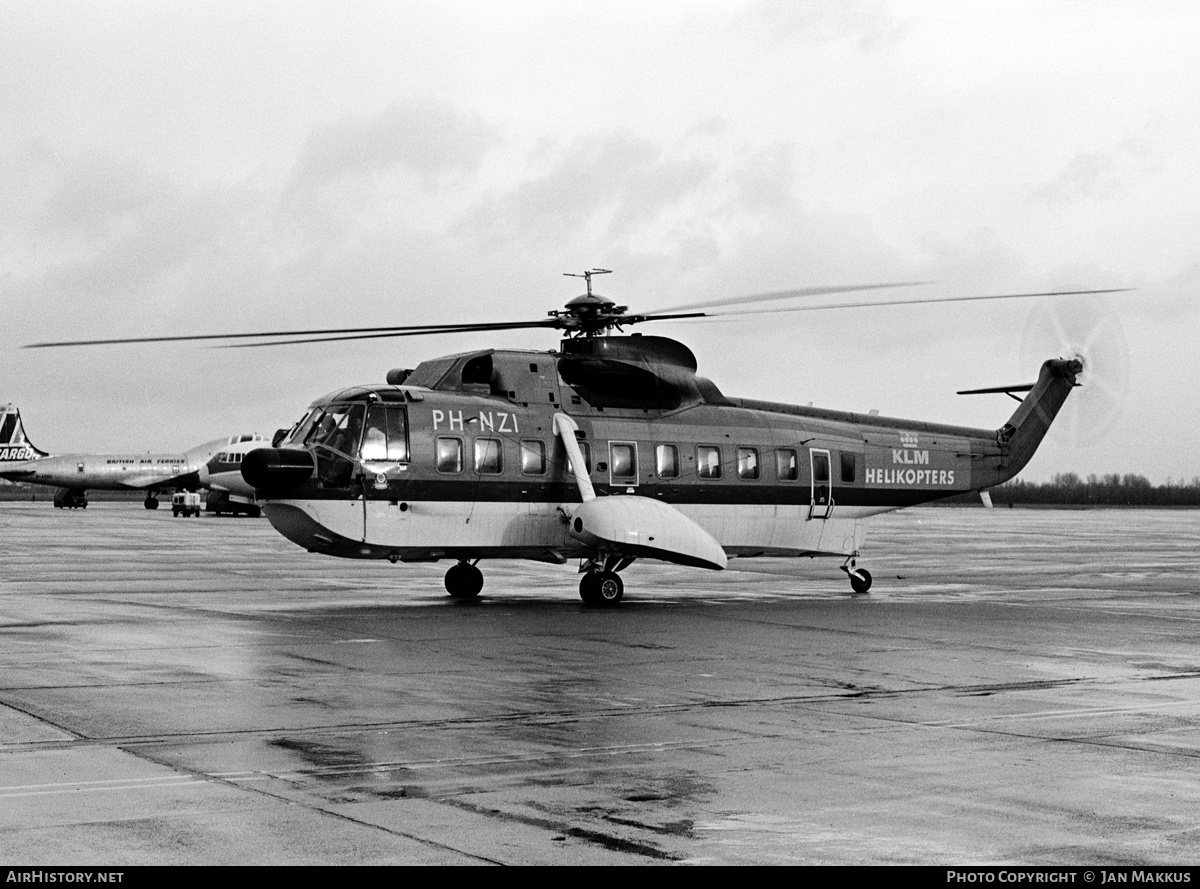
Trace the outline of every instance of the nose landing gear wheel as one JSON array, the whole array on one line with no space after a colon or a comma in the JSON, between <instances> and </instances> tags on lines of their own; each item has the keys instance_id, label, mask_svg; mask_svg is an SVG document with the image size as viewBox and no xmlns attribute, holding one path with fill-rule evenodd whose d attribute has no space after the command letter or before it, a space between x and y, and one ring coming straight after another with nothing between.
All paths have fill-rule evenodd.
<instances>
[{"instance_id":1,"label":"nose landing gear wheel","mask_svg":"<svg viewBox=\"0 0 1200 889\"><path fill-rule=\"evenodd\" d=\"M460 562L450 568L445 576L444 584L447 591L451 597L459 599L472 599L477 597L482 588L484 581L482 573L476 566L464 562Z\"/></svg>"},{"instance_id":2,"label":"nose landing gear wheel","mask_svg":"<svg viewBox=\"0 0 1200 889\"><path fill-rule=\"evenodd\" d=\"M616 605L621 599L623 595L623 580L614 572L589 572L581 578L579 587L581 598L585 604L590 605L611 607Z\"/></svg>"},{"instance_id":3,"label":"nose landing gear wheel","mask_svg":"<svg viewBox=\"0 0 1200 889\"><path fill-rule=\"evenodd\" d=\"M148 496L144 502L144 507L149 510L159 509L159 503L158 499L152 496Z\"/></svg>"}]
</instances>

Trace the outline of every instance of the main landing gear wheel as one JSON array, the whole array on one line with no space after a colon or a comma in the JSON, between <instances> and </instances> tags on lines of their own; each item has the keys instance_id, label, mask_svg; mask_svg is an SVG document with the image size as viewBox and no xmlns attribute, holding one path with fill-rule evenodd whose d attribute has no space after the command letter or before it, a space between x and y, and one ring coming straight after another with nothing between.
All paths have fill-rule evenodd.
<instances>
[{"instance_id":1,"label":"main landing gear wheel","mask_svg":"<svg viewBox=\"0 0 1200 889\"><path fill-rule=\"evenodd\" d=\"M157 498L148 495L144 503L144 507L149 510L154 510L159 508L159 502Z\"/></svg>"},{"instance_id":2,"label":"main landing gear wheel","mask_svg":"<svg viewBox=\"0 0 1200 889\"><path fill-rule=\"evenodd\" d=\"M614 572L588 572L581 578L579 588L581 598L586 605L608 606L615 606L621 599L623 595L623 580Z\"/></svg>"},{"instance_id":3,"label":"main landing gear wheel","mask_svg":"<svg viewBox=\"0 0 1200 889\"><path fill-rule=\"evenodd\" d=\"M447 571L444 582L446 589L450 596L459 599L472 599L477 597L483 586L484 580L482 573L476 566L463 562L459 562Z\"/></svg>"},{"instance_id":4,"label":"main landing gear wheel","mask_svg":"<svg viewBox=\"0 0 1200 889\"><path fill-rule=\"evenodd\" d=\"M853 592L857 594L863 594L868 592L872 583L872 577L869 571L865 569L856 569L848 573Z\"/></svg>"}]
</instances>

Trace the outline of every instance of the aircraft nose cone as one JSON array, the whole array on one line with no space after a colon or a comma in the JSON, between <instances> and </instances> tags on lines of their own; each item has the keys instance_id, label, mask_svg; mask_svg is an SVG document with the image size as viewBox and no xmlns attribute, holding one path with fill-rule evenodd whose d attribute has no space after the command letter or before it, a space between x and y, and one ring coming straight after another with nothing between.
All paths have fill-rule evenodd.
<instances>
[{"instance_id":1,"label":"aircraft nose cone","mask_svg":"<svg viewBox=\"0 0 1200 889\"><path fill-rule=\"evenodd\" d=\"M241 463L241 474L246 483L267 496L282 494L300 485L311 477L315 468L313 457L308 451L298 449L260 448L246 454Z\"/></svg>"}]
</instances>

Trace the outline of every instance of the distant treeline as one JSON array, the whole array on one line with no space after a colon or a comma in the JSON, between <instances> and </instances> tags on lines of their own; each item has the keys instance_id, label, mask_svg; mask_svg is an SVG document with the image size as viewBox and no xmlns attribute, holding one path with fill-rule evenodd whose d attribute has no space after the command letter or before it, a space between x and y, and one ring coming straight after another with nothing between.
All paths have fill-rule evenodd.
<instances>
[{"instance_id":1,"label":"distant treeline","mask_svg":"<svg viewBox=\"0 0 1200 889\"><path fill-rule=\"evenodd\" d=\"M1188 481L1168 479L1164 485L1154 485L1144 476L1133 474L1090 475L1085 479L1074 473L1055 474L1051 481L1043 483L1029 482L1017 479L991 489L990 496L994 505L1068 505L1093 506L1196 507L1200 507L1200 476ZM977 494L953 500L965 502L978 502Z\"/></svg>"}]
</instances>

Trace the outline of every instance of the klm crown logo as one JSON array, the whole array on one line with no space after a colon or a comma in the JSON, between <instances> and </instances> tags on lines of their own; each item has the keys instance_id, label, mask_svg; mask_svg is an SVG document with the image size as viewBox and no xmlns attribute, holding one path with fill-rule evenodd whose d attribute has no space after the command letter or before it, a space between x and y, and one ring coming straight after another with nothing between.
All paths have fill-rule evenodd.
<instances>
[{"instance_id":1,"label":"klm crown logo","mask_svg":"<svg viewBox=\"0 0 1200 889\"><path fill-rule=\"evenodd\" d=\"M916 447L919 443L919 438L917 434L910 432L900 432L900 438L901 444L906 447Z\"/></svg>"}]
</instances>

